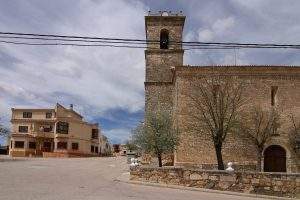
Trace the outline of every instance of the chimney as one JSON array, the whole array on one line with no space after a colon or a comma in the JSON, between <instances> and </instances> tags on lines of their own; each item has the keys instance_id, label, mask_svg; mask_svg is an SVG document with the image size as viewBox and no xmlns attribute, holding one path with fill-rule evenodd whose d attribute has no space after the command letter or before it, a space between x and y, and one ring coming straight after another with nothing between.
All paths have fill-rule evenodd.
<instances>
[{"instance_id":1,"label":"chimney","mask_svg":"<svg viewBox=\"0 0 300 200\"><path fill-rule=\"evenodd\" d=\"M70 104L70 110L73 110L73 104Z\"/></svg>"}]
</instances>

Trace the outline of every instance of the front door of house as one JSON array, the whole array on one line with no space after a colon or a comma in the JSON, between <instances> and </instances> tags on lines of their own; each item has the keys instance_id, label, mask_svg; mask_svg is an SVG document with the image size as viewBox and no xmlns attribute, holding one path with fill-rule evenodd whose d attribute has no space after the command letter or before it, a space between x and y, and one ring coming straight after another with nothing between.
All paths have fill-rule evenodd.
<instances>
[{"instance_id":1,"label":"front door of house","mask_svg":"<svg viewBox=\"0 0 300 200\"><path fill-rule=\"evenodd\" d=\"M43 145L43 151L46 152L51 152L51 149L52 143L47 141L48 142L44 142Z\"/></svg>"}]
</instances>

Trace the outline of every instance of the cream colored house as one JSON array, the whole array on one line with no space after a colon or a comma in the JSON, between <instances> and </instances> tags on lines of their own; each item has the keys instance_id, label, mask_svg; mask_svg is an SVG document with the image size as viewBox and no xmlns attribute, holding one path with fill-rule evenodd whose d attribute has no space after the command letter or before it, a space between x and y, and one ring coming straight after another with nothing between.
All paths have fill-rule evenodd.
<instances>
[{"instance_id":1,"label":"cream colored house","mask_svg":"<svg viewBox=\"0 0 300 200\"><path fill-rule=\"evenodd\" d=\"M12 108L12 116L11 120L12 126L9 153L12 157L23 156L33 156L56 157L83 156L95 156L100 155L100 151L103 147L100 145L104 142L101 141L102 136L98 124L93 124L85 122L82 116L73 110L73 104L70 108L66 108L59 104L56 104L55 108L51 109L22 109Z\"/></svg>"}]
</instances>

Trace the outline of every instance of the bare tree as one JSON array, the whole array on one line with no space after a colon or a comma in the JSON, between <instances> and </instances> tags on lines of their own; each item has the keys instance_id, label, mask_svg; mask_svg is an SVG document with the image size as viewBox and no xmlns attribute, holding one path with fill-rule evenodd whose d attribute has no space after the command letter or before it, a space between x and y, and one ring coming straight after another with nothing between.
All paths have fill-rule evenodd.
<instances>
[{"instance_id":1,"label":"bare tree","mask_svg":"<svg viewBox=\"0 0 300 200\"><path fill-rule=\"evenodd\" d=\"M289 138L291 145L294 149L296 152L296 150L300 150L300 120L297 121L297 120L294 114L292 114L288 117L290 117L290 121L292 125L291 128L290 132L289 133Z\"/></svg>"},{"instance_id":2,"label":"bare tree","mask_svg":"<svg viewBox=\"0 0 300 200\"><path fill-rule=\"evenodd\" d=\"M252 140L255 145L257 149L257 168L260 172L261 170L262 153L266 143L272 138L272 136L276 135L278 131L277 131L280 126L280 114L276 111L275 107L268 110L265 110L258 106L254 106L248 113L243 115L241 119L240 128L240 132L245 134Z\"/></svg>"},{"instance_id":3,"label":"bare tree","mask_svg":"<svg viewBox=\"0 0 300 200\"><path fill-rule=\"evenodd\" d=\"M159 167L162 167L162 158L163 154L173 153L178 143L178 132L173 126L171 115L167 112L159 111L155 113L148 113L146 117L146 123L139 125L133 132L132 138L135 144L143 150L144 152L153 154L157 157L158 161Z\"/></svg>"},{"instance_id":4,"label":"bare tree","mask_svg":"<svg viewBox=\"0 0 300 200\"><path fill-rule=\"evenodd\" d=\"M9 137L10 133L9 129L7 128L2 124L1 123L0 121L0 137L7 137L5 138Z\"/></svg>"},{"instance_id":5,"label":"bare tree","mask_svg":"<svg viewBox=\"0 0 300 200\"><path fill-rule=\"evenodd\" d=\"M246 101L243 94L245 83L237 78L226 76L212 75L209 77L203 77L199 80L190 82L191 89L184 94L189 98L191 105L188 105L191 109L188 115L192 118L190 121L191 125L190 126L199 133L205 132L210 133L210 135L214 145L219 170L224 170L224 165L222 155L222 149L223 143L228 133L233 131L236 126L238 115Z\"/></svg>"}]
</instances>

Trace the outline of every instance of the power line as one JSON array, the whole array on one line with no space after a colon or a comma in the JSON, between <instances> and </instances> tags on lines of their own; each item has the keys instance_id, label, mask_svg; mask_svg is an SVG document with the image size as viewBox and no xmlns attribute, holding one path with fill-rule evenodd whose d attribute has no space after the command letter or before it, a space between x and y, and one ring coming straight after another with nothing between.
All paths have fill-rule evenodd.
<instances>
[{"instance_id":1,"label":"power line","mask_svg":"<svg viewBox=\"0 0 300 200\"><path fill-rule=\"evenodd\" d=\"M150 40L138 39L118 38L99 37L81 36L64 35L44 34L22 33L12 32L11 32L0 32L0 34L5 35L13 35L32 36L48 37L61 38L73 38L84 39L103 40L109 40L113 41L114 40L121 41L125 41L130 42L128 41L139 42L156 43L160 43L160 41L158 40ZM261 46L271 46L286 47L284 46L293 47L300 47L300 45L282 44L262 43L243 43L223 42L207 42L191 41L187 42L181 41L170 41L170 43L184 44L187 45L214 45L239 45L244 46L242 45Z\"/></svg>"},{"instance_id":2,"label":"power line","mask_svg":"<svg viewBox=\"0 0 300 200\"><path fill-rule=\"evenodd\" d=\"M99 37L77 36L64 35L42 34L24 33L4 32L0 32L0 38L10 39L8 40L1 40L0 42L10 44L22 45L51 46L56 46L60 45L65 46L78 46L119 47L129 48L152 49L158 49L145 46L151 44L158 44L161 42L157 40L128 39L126 38L117 38ZM253 48L278 49L300 49L300 45L284 44L277 44L241 43L209 42L198 42L170 41L170 45L176 45L183 46L185 50L210 49L230 49ZM44 43L37 43L18 41L10 41L13 39L29 40L48 41ZM55 43L49 43L49 41L60 41ZM123 44L121 45L115 45L117 44Z\"/></svg>"},{"instance_id":3,"label":"power line","mask_svg":"<svg viewBox=\"0 0 300 200\"><path fill-rule=\"evenodd\" d=\"M76 42L80 42L97 43L110 43L123 44L121 43L128 44L147 44L146 42L132 41L102 41L94 40L76 39L68 39L50 38L32 37L13 36L1 36L0 34L0 38L13 39L18 39L35 40L53 41L64 41L69 42L67 41Z\"/></svg>"},{"instance_id":4,"label":"power line","mask_svg":"<svg viewBox=\"0 0 300 200\"><path fill-rule=\"evenodd\" d=\"M10 41L0 40L0 43L4 43L11 44L19 45L38 46L69 46L88 47L115 47L128 48L141 49L160 50L160 48L148 48L145 46L140 46L122 45L118 45L100 44L85 44L67 43L31 43L16 41ZM232 49L228 47L199 47L197 48L192 48L195 49ZM182 49L185 50L192 50L190 49Z\"/></svg>"},{"instance_id":5,"label":"power line","mask_svg":"<svg viewBox=\"0 0 300 200\"><path fill-rule=\"evenodd\" d=\"M123 48L142 49L154 50L158 50L161 48L154 48L143 46L123 45L103 44L88 44L68 43L33 43L17 41L10 41L0 40L0 43L12 44L19 45L38 46L68 46L87 47L116 47ZM242 46L223 46L225 47L219 46L197 46L199 47L187 48L183 48L183 50L217 50L236 49L241 49L252 48L261 49L284 49L298 49L300 48L292 47L255 47L251 46L245 47L247 46L240 47Z\"/></svg>"},{"instance_id":6,"label":"power line","mask_svg":"<svg viewBox=\"0 0 300 200\"><path fill-rule=\"evenodd\" d=\"M0 40L0 43L4 43L11 44L21 45L42 46L60 46L58 45L65 46L84 46L107 47L116 47L139 48L147 48L145 47L134 46L126 45L119 45L101 44L85 44L67 43L31 43L16 41L10 41Z\"/></svg>"},{"instance_id":7,"label":"power line","mask_svg":"<svg viewBox=\"0 0 300 200\"><path fill-rule=\"evenodd\" d=\"M39 34L27 33L23 33L5 32L0 32L0 34L5 35L14 35L31 36L49 37L62 38L71 38L86 39L103 40L110 40L127 41L137 41L146 42L144 41L153 42L158 42L160 41L154 40L150 40L134 39L116 38L101 37L97 37L81 36L77 36L63 35L45 34Z\"/></svg>"}]
</instances>

